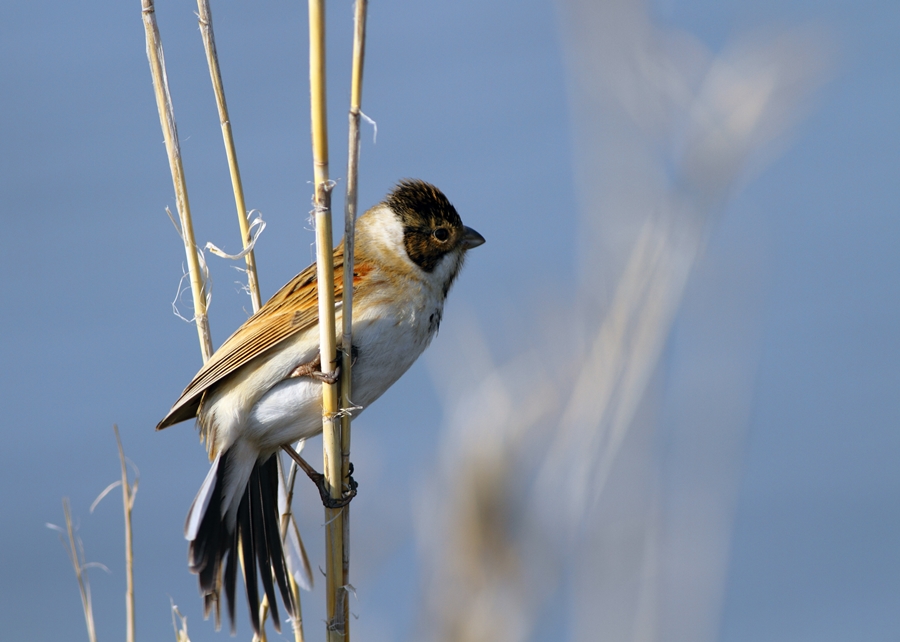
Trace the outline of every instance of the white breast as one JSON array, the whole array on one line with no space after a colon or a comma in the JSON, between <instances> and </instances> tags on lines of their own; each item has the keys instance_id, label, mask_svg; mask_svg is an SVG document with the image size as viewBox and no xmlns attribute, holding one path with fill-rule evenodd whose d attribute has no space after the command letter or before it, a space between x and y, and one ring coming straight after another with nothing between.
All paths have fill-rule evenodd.
<instances>
[{"instance_id":1,"label":"white breast","mask_svg":"<svg viewBox=\"0 0 900 642\"><path fill-rule=\"evenodd\" d=\"M248 441L264 457L286 444L317 435L322 429L321 383L308 377L286 378L293 368L314 359L318 351L317 332L309 332L289 340L225 384L212 395L205 409L214 421L217 447L221 450L229 447L238 440ZM408 370L429 344L435 333L442 311L443 297L427 288L415 288L416 292L405 304L390 300L374 306L360 306L363 310L354 314L353 343L359 352L352 370L352 404L364 409L379 397ZM340 328L340 314L336 323ZM267 390L261 396L258 390Z\"/></svg>"}]
</instances>

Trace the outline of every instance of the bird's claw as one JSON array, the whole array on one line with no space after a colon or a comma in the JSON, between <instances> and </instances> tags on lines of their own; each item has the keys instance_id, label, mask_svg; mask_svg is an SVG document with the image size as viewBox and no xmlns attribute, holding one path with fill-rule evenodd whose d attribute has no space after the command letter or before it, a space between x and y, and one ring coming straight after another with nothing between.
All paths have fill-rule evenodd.
<instances>
[{"instance_id":1,"label":"bird's claw","mask_svg":"<svg viewBox=\"0 0 900 642\"><path fill-rule=\"evenodd\" d=\"M287 378L308 377L327 384L334 384L339 381L340 373L340 367L338 364L334 371L328 373L321 371L321 359L318 355L313 361L298 365L288 376Z\"/></svg>"},{"instance_id":2,"label":"bird's claw","mask_svg":"<svg viewBox=\"0 0 900 642\"><path fill-rule=\"evenodd\" d=\"M346 490L340 498L332 498L324 474L318 472L310 465L289 445L283 445L282 448L298 465L316 485L318 489L324 506L332 509L341 508L349 504L352 499L356 496L358 485L352 476L354 469L352 462L348 462L348 472L346 486Z\"/></svg>"},{"instance_id":3,"label":"bird's claw","mask_svg":"<svg viewBox=\"0 0 900 642\"><path fill-rule=\"evenodd\" d=\"M347 489L340 498L332 498L326 482L325 475L320 473L310 474L309 476L317 486L324 507L331 509L341 508L348 505L357 494L358 483L352 478L353 466L351 462L347 482Z\"/></svg>"},{"instance_id":4,"label":"bird's claw","mask_svg":"<svg viewBox=\"0 0 900 642\"><path fill-rule=\"evenodd\" d=\"M340 377L340 366L337 366L334 371L327 373L319 371L312 372L309 376L321 382L329 384L334 384L338 382Z\"/></svg>"}]
</instances>

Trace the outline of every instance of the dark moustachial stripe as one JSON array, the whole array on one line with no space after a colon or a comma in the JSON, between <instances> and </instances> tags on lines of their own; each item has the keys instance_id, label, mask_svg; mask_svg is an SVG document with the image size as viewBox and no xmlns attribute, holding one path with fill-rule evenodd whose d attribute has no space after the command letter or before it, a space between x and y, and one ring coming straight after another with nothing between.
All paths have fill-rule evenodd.
<instances>
[{"instance_id":1,"label":"dark moustachial stripe","mask_svg":"<svg viewBox=\"0 0 900 642\"><path fill-rule=\"evenodd\" d=\"M462 222L456 210L443 193L434 186L419 180L403 180L388 196L385 203L399 216L404 228L404 242L407 253L411 260L427 272L432 272L442 257L455 248L464 234ZM434 231L440 228L446 229L449 235L443 242L434 237Z\"/></svg>"}]
</instances>

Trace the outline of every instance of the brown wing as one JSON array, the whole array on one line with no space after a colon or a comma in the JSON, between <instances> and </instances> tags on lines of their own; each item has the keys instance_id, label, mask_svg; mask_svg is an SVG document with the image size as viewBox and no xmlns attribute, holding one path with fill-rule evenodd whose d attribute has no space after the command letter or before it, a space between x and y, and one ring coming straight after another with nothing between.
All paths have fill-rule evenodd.
<instances>
[{"instance_id":1,"label":"brown wing","mask_svg":"<svg viewBox=\"0 0 900 642\"><path fill-rule=\"evenodd\" d=\"M285 285L255 314L227 339L206 363L187 387L167 415L157 426L159 430L196 416L204 393L211 387L252 359L260 355L283 340L318 323L318 308L316 264L312 264ZM338 301L342 295L343 242L334 251L335 297Z\"/></svg>"}]
</instances>

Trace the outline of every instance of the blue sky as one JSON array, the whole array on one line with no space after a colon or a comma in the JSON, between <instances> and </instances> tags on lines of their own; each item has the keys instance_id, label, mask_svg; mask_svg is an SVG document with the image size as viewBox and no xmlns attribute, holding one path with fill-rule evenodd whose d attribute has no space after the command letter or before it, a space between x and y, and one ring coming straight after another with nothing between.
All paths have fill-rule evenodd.
<instances>
[{"instance_id":1,"label":"blue sky","mask_svg":"<svg viewBox=\"0 0 900 642\"><path fill-rule=\"evenodd\" d=\"M729 464L736 486L727 532L727 568L709 638L723 641L894 640L900 627L900 340L900 262L898 81L900 5L890 2L731 2L658 0L647 8L654 26L686 33L715 57L748 35L812 27L826 56L821 84L798 111L797 122L728 196L693 272L650 388L660 413L658 443L670 475L679 476L678 437L689 401L702 407L706 395L698 354L737 355L746 371L746 411ZM0 615L11 638L47 640L83 636L78 593L64 552L45 522L62 523L60 498L70 496L88 559L110 567L91 576L100 640L119 635L124 624L121 519L117 498L109 497L90 515L90 502L119 475L112 424L118 423L127 453L142 471L135 521L138 633L145 640L170 636L169 597L187 614L194 642L218 637L202 618L195 580L186 570L182 520L207 468L204 451L189 423L155 434L153 428L200 365L195 331L171 313L184 251L163 209L174 202L144 48L138 1L83 6L6 3L0 10L0 154L5 234L0 385L6 443L0 454L0 508L4 517L0 564ZM451 347L448 329L475 318L496 363L508 362L528 340L536 304L577 297L580 217L598 186L619 181L615 161L591 166L566 3L372 3L363 110L378 122L378 138L363 132L360 202L372 206L401 177L419 177L437 183L488 243L473 254L451 296L435 352ZM260 209L268 225L256 250L264 298L311 261L305 5L272 2L213 4L217 40L249 207ZM434 468L443 435L439 368L420 363L360 420L353 450L361 496L354 503L358 630L365 639L414 639L420 595L411 490ZM192 4L161 2L157 5L198 239L235 251L237 235L221 141ZM343 177L351 8L351 2L329 2L332 176ZM250 301L237 290L238 273L213 256L212 334L217 345L246 317ZM298 509L314 561L321 552L321 511L310 491ZM308 636L319 635L322 587L304 603ZM749 310L745 327L721 312L732 294ZM548 604L533 637L565 617ZM614 115L598 108L598 122L613 122Z\"/></svg>"}]
</instances>

